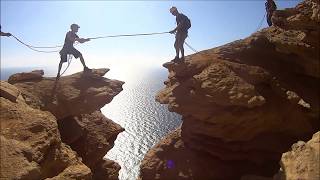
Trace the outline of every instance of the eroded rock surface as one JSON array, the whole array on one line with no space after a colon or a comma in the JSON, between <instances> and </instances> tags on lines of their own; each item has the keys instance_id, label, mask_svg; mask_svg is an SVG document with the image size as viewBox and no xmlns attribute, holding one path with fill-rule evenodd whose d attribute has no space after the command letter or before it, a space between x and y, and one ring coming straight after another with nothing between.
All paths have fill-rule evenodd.
<instances>
[{"instance_id":1,"label":"eroded rock surface","mask_svg":"<svg viewBox=\"0 0 320 180\"><path fill-rule=\"evenodd\" d=\"M42 70L35 70L31 72L29 72L17 73L13 75L10 76L8 80L9 83L12 84L19 82L30 80L30 81L33 80L31 81L41 80L44 74L44 71Z\"/></svg>"},{"instance_id":2,"label":"eroded rock surface","mask_svg":"<svg viewBox=\"0 0 320 180\"><path fill-rule=\"evenodd\" d=\"M281 171L277 174L276 178L282 180L298 179L302 179L315 180L320 179L320 132L318 132L313 135L312 139L307 142L300 141L292 145L292 150L282 154L281 163Z\"/></svg>"},{"instance_id":3,"label":"eroded rock surface","mask_svg":"<svg viewBox=\"0 0 320 180\"><path fill-rule=\"evenodd\" d=\"M112 98L122 91L123 82L102 77L109 69L97 69L90 73L85 73L81 72L69 76L61 77L56 83L55 78L28 78L36 72L26 73L20 73L11 77L11 84L1 81L1 138L1 179L96 179L117 179L120 166L111 160L103 159L103 157L113 146L114 141L119 133L123 131L124 129L106 117L100 112L100 108L105 104L110 102ZM18 78L19 80L12 81Z\"/></svg>"},{"instance_id":4,"label":"eroded rock surface","mask_svg":"<svg viewBox=\"0 0 320 180\"><path fill-rule=\"evenodd\" d=\"M44 78L40 81L32 81L15 83L14 85L20 89L28 104L34 107L49 111L55 115L59 119L77 115L91 113L101 108L112 100L115 95L122 91L123 82L116 80L111 80L103 77L103 75L109 71L109 69L94 69L92 73L88 74L85 74L81 72L68 76L61 77L55 85L55 78Z\"/></svg>"},{"instance_id":5,"label":"eroded rock surface","mask_svg":"<svg viewBox=\"0 0 320 180\"><path fill-rule=\"evenodd\" d=\"M99 110L95 112L90 114L83 114L79 116L62 119L58 121L60 131L62 136L62 140L72 147L83 159L83 160L89 167L94 168L97 163L102 159L113 146L116 138L118 134L124 130L121 126L115 123L111 120L105 117ZM71 132L70 129L74 129Z\"/></svg>"},{"instance_id":6,"label":"eroded rock surface","mask_svg":"<svg viewBox=\"0 0 320 180\"><path fill-rule=\"evenodd\" d=\"M51 178L57 176L61 176L65 170L75 168L79 169L81 173L68 172L68 176L73 176L78 178L83 177L91 177L91 172L89 168L83 164L75 152L70 149L70 147L62 143L60 137L56 119L51 113L32 108L25 104L21 103L14 103L1 97L1 110L0 114L1 120L1 179L40 179Z\"/></svg>"},{"instance_id":7,"label":"eroded rock surface","mask_svg":"<svg viewBox=\"0 0 320 180\"><path fill-rule=\"evenodd\" d=\"M298 140L307 140L320 128L319 115L319 94L320 90L319 81L320 74L319 63L319 41L315 41L319 36L319 1L313 0L306 0L294 8L278 11L272 16L276 26L269 27L253 34L247 38L230 43L220 47L203 51L186 57L186 61L178 63L170 62L163 65L169 70L168 79L165 83L166 87L158 93L156 99L161 103L169 105L169 110L182 114L181 136L173 138L183 142L182 150L199 154L208 158L214 164L199 163L196 169L191 168L188 175L197 173L201 179L238 179L247 174L257 175L252 177L272 177L279 169L279 163L282 153L288 151L291 145ZM166 148L157 148L167 145L162 141L149 151L141 166L141 179L183 179L177 172L184 171L182 166L170 174L168 170L164 171L164 165L167 155L178 149ZM183 157L177 163L186 164ZM167 144L172 148L176 141ZM224 170L216 166L217 161ZM206 176L201 176L201 172ZM193 179L198 179L195 175Z\"/></svg>"}]
</instances>

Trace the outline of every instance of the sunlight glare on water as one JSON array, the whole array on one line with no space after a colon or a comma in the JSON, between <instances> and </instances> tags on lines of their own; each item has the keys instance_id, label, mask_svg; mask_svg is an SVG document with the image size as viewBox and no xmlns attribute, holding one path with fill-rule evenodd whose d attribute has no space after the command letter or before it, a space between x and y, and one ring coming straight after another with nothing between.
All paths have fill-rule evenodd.
<instances>
[{"instance_id":1,"label":"sunlight glare on water","mask_svg":"<svg viewBox=\"0 0 320 180\"><path fill-rule=\"evenodd\" d=\"M180 115L168 111L167 105L162 105L155 101L155 96L158 91L164 87L163 83L167 78L168 73L166 69L160 66L156 67L134 68L132 66L127 68L113 66L106 76L108 78L121 80L126 82L123 86L123 91L113 99L111 103L106 105L102 110L104 115L125 128L125 131L119 134L115 142L113 149L111 149L105 157L115 161L120 164L121 168L119 175L119 180L136 180L139 174L139 167L142 160L147 151L168 133L178 127L181 123L181 119Z\"/></svg>"}]
</instances>

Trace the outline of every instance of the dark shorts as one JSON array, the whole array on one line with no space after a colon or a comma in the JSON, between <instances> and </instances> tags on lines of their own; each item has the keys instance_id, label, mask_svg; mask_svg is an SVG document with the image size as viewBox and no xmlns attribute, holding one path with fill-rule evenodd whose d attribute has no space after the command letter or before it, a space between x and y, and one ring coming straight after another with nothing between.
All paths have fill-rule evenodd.
<instances>
[{"instance_id":1,"label":"dark shorts","mask_svg":"<svg viewBox=\"0 0 320 180\"><path fill-rule=\"evenodd\" d=\"M73 48L63 48L60 52L61 63L62 62L67 62L67 55L70 54L74 56L76 58L78 58L83 55L76 49L72 47Z\"/></svg>"},{"instance_id":2,"label":"dark shorts","mask_svg":"<svg viewBox=\"0 0 320 180\"><path fill-rule=\"evenodd\" d=\"M181 32L177 32L175 38L176 38L176 42L178 42L183 43L187 37L188 36L188 32L186 31L187 32L183 31L179 31Z\"/></svg>"}]
</instances>

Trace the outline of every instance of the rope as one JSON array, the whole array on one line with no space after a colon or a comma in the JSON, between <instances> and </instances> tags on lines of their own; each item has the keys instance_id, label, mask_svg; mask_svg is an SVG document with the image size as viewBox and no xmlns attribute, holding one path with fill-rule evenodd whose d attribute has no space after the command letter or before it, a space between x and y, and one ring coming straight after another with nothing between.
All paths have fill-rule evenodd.
<instances>
[{"instance_id":1,"label":"rope","mask_svg":"<svg viewBox=\"0 0 320 180\"><path fill-rule=\"evenodd\" d=\"M16 40L25 46L34 51L44 53L50 53L59 52L59 50L53 50L47 51L39 50L36 48L55 48L62 47L62 45L52 46L33 46L28 44L24 42L18 38L16 36L12 35ZM112 35L104 36L89 38L87 38L91 40L93 39L110 38L117 37L121 37L138 36L142 36L153 35L169 33L170 32L158 32L154 33L146 33L134 34L130 34Z\"/></svg>"},{"instance_id":2,"label":"rope","mask_svg":"<svg viewBox=\"0 0 320 180\"><path fill-rule=\"evenodd\" d=\"M68 63L67 67L65 69L60 75L60 77L64 74L69 67L72 61L72 55L68 55L68 60L67 58Z\"/></svg>"},{"instance_id":3,"label":"rope","mask_svg":"<svg viewBox=\"0 0 320 180\"><path fill-rule=\"evenodd\" d=\"M15 36L13 34L12 37L13 37L19 42L30 49L37 52L48 53L59 52L59 50L49 51L45 51L34 49L38 47L35 46L32 46L28 44L25 43ZM43 48L50 48L48 47L40 47Z\"/></svg>"},{"instance_id":4,"label":"rope","mask_svg":"<svg viewBox=\"0 0 320 180\"><path fill-rule=\"evenodd\" d=\"M264 22L267 12L265 12L265 13L257 28L254 32L258 31L261 27L263 22Z\"/></svg>"},{"instance_id":5,"label":"rope","mask_svg":"<svg viewBox=\"0 0 320 180\"><path fill-rule=\"evenodd\" d=\"M150 35L165 34L170 32L159 32L157 33L148 33L132 34L128 34L112 35L104 36L89 38L87 38L91 40L92 39L110 38L117 37L122 37L137 36L145 36Z\"/></svg>"},{"instance_id":6,"label":"rope","mask_svg":"<svg viewBox=\"0 0 320 180\"><path fill-rule=\"evenodd\" d=\"M191 46L186 42L184 42L190 49L196 53L200 52L198 51Z\"/></svg>"}]
</instances>

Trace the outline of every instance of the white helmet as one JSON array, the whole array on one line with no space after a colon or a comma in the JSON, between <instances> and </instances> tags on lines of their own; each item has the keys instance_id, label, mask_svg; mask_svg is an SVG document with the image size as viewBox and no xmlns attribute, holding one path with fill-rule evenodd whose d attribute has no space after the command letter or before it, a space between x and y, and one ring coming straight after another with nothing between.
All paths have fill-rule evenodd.
<instances>
[{"instance_id":1,"label":"white helmet","mask_svg":"<svg viewBox=\"0 0 320 180\"><path fill-rule=\"evenodd\" d=\"M170 13L176 12L177 10L177 8L173 6L173 7L170 8Z\"/></svg>"}]
</instances>

